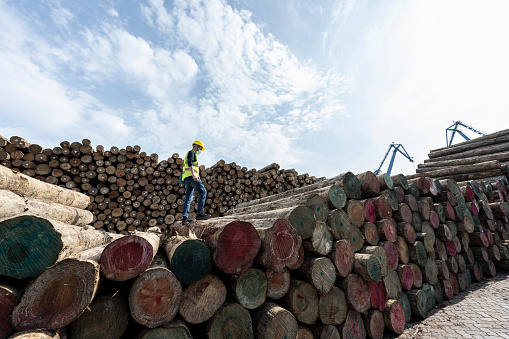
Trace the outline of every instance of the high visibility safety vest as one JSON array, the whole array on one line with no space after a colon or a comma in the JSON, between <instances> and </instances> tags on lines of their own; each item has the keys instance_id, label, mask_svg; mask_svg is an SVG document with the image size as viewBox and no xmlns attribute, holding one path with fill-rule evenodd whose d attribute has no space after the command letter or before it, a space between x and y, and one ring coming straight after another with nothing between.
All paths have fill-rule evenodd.
<instances>
[{"instance_id":1,"label":"high visibility safety vest","mask_svg":"<svg viewBox=\"0 0 509 339\"><path fill-rule=\"evenodd\" d=\"M195 160L192 165L192 167L189 167L187 160L187 155L190 153L188 152L185 157L184 160L182 180L183 181L188 177L192 177L192 173L191 171L192 169L199 179L200 178L198 161L197 160L197 156L195 152Z\"/></svg>"}]
</instances>

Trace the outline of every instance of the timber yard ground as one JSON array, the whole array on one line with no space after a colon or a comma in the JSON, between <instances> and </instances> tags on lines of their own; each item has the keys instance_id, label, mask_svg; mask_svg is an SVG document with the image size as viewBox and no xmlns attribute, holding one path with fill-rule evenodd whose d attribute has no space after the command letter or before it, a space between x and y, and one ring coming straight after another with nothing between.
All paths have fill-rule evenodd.
<instances>
[{"instance_id":1,"label":"timber yard ground","mask_svg":"<svg viewBox=\"0 0 509 339\"><path fill-rule=\"evenodd\" d=\"M455 296L452 300L445 301L437 307L430 311L428 318L421 320L413 318L406 326L403 334L399 336L394 335L386 338L400 338L404 339L417 338L421 339L452 338L509 338L509 272L499 270L497 276L480 282L473 282L469 288Z\"/></svg>"}]
</instances>

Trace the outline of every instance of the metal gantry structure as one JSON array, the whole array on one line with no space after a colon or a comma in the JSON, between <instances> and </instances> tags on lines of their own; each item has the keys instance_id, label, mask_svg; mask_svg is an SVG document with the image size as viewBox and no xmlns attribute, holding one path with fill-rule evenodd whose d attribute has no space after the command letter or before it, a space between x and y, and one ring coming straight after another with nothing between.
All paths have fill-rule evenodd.
<instances>
[{"instance_id":1,"label":"metal gantry structure","mask_svg":"<svg viewBox=\"0 0 509 339\"><path fill-rule=\"evenodd\" d=\"M388 169L386 173L390 175L394 163L395 157L397 152L401 153L404 156L411 162L413 163L414 162L413 157L410 156L405 149L402 144L396 144L392 142L383 159L380 165L377 170L374 171L374 174L378 174L377 175L381 173L381 169L391 149L393 150L393 152L389 165Z\"/></svg>"},{"instance_id":2,"label":"metal gantry structure","mask_svg":"<svg viewBox=\"0 0 509 339\"><path fill-rule=\"evenodd\" d=\"M482 136L486 135L485 133L479 130L460 121L453 121L453 125L452 125L446 129L446 143L447 147L451 146L455 135L457 133L467 140L467 141L471 139L466 135L459 129L457 128L460 126L464 127ZM451 132L450 139L449 136L449 132Z\"/></svg>"}]
</instances>

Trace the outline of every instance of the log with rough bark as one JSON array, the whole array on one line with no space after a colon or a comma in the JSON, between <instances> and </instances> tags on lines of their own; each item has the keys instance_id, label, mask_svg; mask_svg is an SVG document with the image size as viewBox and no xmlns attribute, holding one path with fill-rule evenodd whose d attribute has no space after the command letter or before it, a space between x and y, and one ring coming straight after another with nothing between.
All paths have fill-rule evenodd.
<instances>
[{"instance_id":1,"label":"log with rough bark","mask_svg":"<svg viewBox=\"0 0 509 339\"><path fill-rule=\"evenodd\" d=\"M12 332L13 328L11 317L12 312L15 307L19 302L21 298L22 293L22 289L16 281L13 281L9 283L4 282L0 283L0 338L7 338L8 334Z\"/></svg>"},{"instance_id":2,"label":"log with rough bark","mask_svg":"<svg viewBox=\"0 0 509 339\"><path fill-rule=\"evenodd\" d=\"M319 301L319 317L322 323L326 325L339 325L345 320L348 310L346 299L344 292L334 285L327 294L321 295Z\"/></svg>"},{"instance_id":3,"label":"log with rough bark","mask_svg":"<svg viewBox=\"0 0 509 339\"><path fill-rule=\"evenodd\" d=\"M338 327L340 334L342 338L346 338L359 339L366 338L366 331L364 323L362 317L360 313L353 310L349 310L345 322Z\"/></svg>"},{"instance_id":4,"label":"log with rough bark","mask_svg":"<svg viewBox=\"0 0 509 339\"><path fill-rule=\"evenodd\" d=\"M217 276L210 274L208 274L199 280L191 284L183 291L181 303L179 307L179 314L188 324L198 324L209 320L225 301L227 292L226 288L222 281Z\"/></svg>"},{"instance_id":5,"label":"log with rough bark","mask_svg":"<svg viewBox=\"0 0 509 339\"><path fill-rule=\"evenodd\" d=\"M64 259L46 270L28 285L19 303L14 309L12 315L12 321L15 329L22 330L44 328L50 330L60 329L68 325L77 319L89 305L94 297L98 287L100 271L99 265L96 261L87 259Z\"/></svg>"},{"instance_id":6,"label":"log with rough bark","mask_svg":"<svg viewBox=\"0 0 509 339\"><path fill-rule=\"evenodd\" d=\"M239 220L264 219L284 219L289 221L292 226L296 229L298 235L305 239L310 238L316 224L316 219L313 210L306 206L298 206L296 207L292 207L276 210L264 211L247 214L242 214L222 217L220 218L210 219L206 222L210 223L213 222L221 222ZM193 228L197 224L204 223L202 222L193 222Z\"/></svg>"},{"instance_id":7,"label":"log with rough bark","mask_svg":"<svg viewBox=\"0 0 509 339\"><path fill-rule=\"evenodd\" d=\"M246 207L236 208L228 211L226 214L232 216L242 214L252 214L258 212L264 212L273 210L277 210L289 208L297 206L306 206L310 208L315 215L317 220L326 222L329 211L328 204L324 198L318 194L312 194L302 193L304 194L289 197L284 199L272 201L260 204L253 205Z\"/></svg>"},{"instance_id":8,"label":"log with rough bark","mask_svg":"<svg viewBox=\"0 0 509 339\"><path fill-rule=\"evenodd\" d=\"M385 327L383 314L380 310L376 309L370 309L368 312L362 315L364 323L366 329L366 333L369 338L378 339L383 338Z\"/></svg>"},{"instance_id":9,"label":"log with rough bark","mask_svg":"<svg viewBox=\"0 0 509 339\"><path fill-rule=\"evenodd\" d=\"M377 256L371 254L359 253L354 253L354 264L353 271L358 274L362 276L365 280L369 281L378 282L382 279L382 273L381 264Z\"/></svg>"},{"instance_id":10,"label":"log with rough bark","mask_svg":"<svg viewBox=\"0 0 509 339\"><path fill-rule=\"evenodd\" d=\"M391 331L397 334L403 333L405 326L405 317L404 310L401 304L398 300L392 299L387 300L387 306L383 312L384 320L386 327Z\"/></svg>"},{"instance_id":11,"label":"log with rough bark","mask_svg":"<svg viewBox=\"0 0 509 339\"><path fill-rule=\"evenodd\" d=\"M48 202L53 202L68 206L84 209L90 204L90 198L86 195L69 190L53 185L42 182L21 173L16 173L4 166L0 166L0 189L3 189L11 191L19 195L33 198Z\"/></svg>"},{"instance_id":12,"label":"log with rough bark","mask_svg":"<svg viewBox=\"0 0 509 339\"><path fill-rule=\"evenodd\" d=\"M295 317L299 321L305 324L311 325L316 321L319 315L318 296L316 289L310 284L303 281L291 279L291 281L289 290L285 296L281 299L284 305Z\"/></svg>"},{"instance_id":13,"label":"log with rough bark","mask_svg":"<svg viewBox=\"0 0 509 339\"><path fill-rule=\"evenodd\" d=\"M101 267L101 273L108 279L116 281L125 281L134 278L147 269L151 265L152 261L158 250L160 242L160 235L152 232L137 232L137 233L120 238L108 244L102 253L100 261Z\"/></svg>"},{"instance_id":14,"label":"log with rough bark","mask_svg":"<svg viewBox=\"0 0 509 339\"><path fill-rule=\"evenodd\" d=\"M172 321L178 312L183 293L181 284L176 277L168 268L165 256L159 252L154 258L149 268L137 276L132 285L129 295L129 305L132 318L138 323L150 328L154 328L168 322Z\"/></svg>"},{"instance_id":15,"label":"log with rough bark","mask_svg":"<svg viewBox=\"0 0 509 339\"><path fill-rule=\"evenodd\" d=\"M333 236L326 223L320 221L316 221L316 226L310 239L303 240L302 244L307 252L312 254L325 256L330 253L333 245ZM263 242L262 247L263 249Z\"/></svg>"},{"instance_id":16,"label":"log with rough bark","mask_svg":"<svg viewBox=\"0 0 509 339\"><path fill-rule=\"evenodd\" d=\"M381 282L368 282L369 289L371 302L371 306L378 309L381 311L385 310L387 299L388 301L388 296L387 291L383 282L384 281L379 281Z\"/></svg>"},{"instance_id":17,"label":"log with rough bark","mask_svg":"<svg viewBox=\"0 0 509 339\"><path fill-rule=\"evenodd\" d=\"M144 328L140 333L137 339L149 339L168 338L191 339L193 338L189 329L183 321L179 320L173 320L172 322L164 324L162 326L152 329Z\"/></svg>"},{"instance_id":18,"label":"log with rough bark","mask_svg":"<svg viewBox=\"0 0 509 339\"><path fill-rule=\"evenodd\" d=\"M10 276L18 279L37 276L50 266L63 259L76 256L81 252L88 249L106 244L123 236L92 229L64 224L60 222L33 216L20 216L0 221L0 275ZM16 257L12 257L11 253L17 253Z\"/></svg>"},{"instance_id":19,"label":"log with rough bark","mask_svg":"<svg viewBox=\"0 0 509 339\"><path fill-rule=\"evenodd\" d=\"M205 241L194 237L180 236L174 236L167 239L164 248L166 254L169 262L169 268L176 276L179 281L186 285L194 283L202 278L211 270L212 266L211 255L209 246Z\"/></svg>"},{"instance_id":20,"label":"log with rough bark","mask_svg":"<svg viewBox=\"0 0 509 339\"><path fill-rule=\"evenodd\" d=\"M268 268L265 272L266 277L267 281L267 297L273 299L279 299L283 297L287 292L290 286L290 279L291 279L289 270L287 268L283 268L280 272L274 271Z\"/></svg>"},{"instance_id":21,"label":"log with rough bark","mask_svg":"<svg viewBox=\"0 0 509 339\"><path fill-rule=\"evenodd\" d=\"M352 225L348 217L346 212L340 209L331 211L328 220L328 224L335 239L341 240L344 239L348 240L351 244L354 252L359 250L363 245L364 240L360 229Z\"/></svg>"},{"instance_id":22,"label":"log with rough bark","mask_svg":"<svg viewBox=\"0 0 509 339\"><path fill-rule=\"evenodd\" d=\"M127 327L130 316L127 299L124 295L115 293L113 294L105 294L95 298L92 302L86 309L81 316L68 327L68 331L70 338L84 339L93 338L98 338L113 339L120 338L124 333Z\"/></svg>"},{"instance_id":23,"label":"log with rough bark","mask_svg":"<svg viewBox=\"0 0 509 339\"><path fill-rule=\"evenodd\" d=\"M318 293L322 295L328 293L330 289L334 283L336 279L336 273L334 264L329 258L325 257L313 257L309 256L304 259L302 266L298 269L297 274L304 280L314 286Z\"/></svg>"},{"instance_id":24,"label":"log with rough bark","mask_svg":"<svg viewBox=\"0 0 509 339\"><path fill-rule=\"evenodd\" d=\"M346 296L347 302L350 308L362 313L366 311L370 308L371 303L370 292L368 284L359 274L352 273L344 278L339 280L339 287L344 291Z\"/></svg>"},{"instance_id":25,"label":"log with rough bark","mask_svg":"<svg viewBox=\"0 0 509 339\"><path fill-rule=\"evenodd\" d=\"M267 279L264 273L260 270L252 268L241 274L232 276L231 281L231 288L232 294L236 301L244 307L248 309L254 309L262 305L265 301L267 293Z\"/></svg>"},{"instance_id":26,"label":"log with rough bark","mask_svg":"<svg viewBox=\"0 0 509 339\"><path fill-rule=\"evenodd\" d=\"M173 233L187 236L193 234L207 242L211 247L213 260L217 267L229 274L240 274L252 267L254 259L258 254L261 244L260 238L256 230L252 224L248 222L236 220L231 221L217 218L204 221L196 221L184 226L179 223L173 227Z\"/></svg>"},{"instance_id":27,"label":"log with rough bark","mask_svg":"<svg viewBox=\"0 0 509 339\"><path fill-rule=\"evenodd\" d=\"M214 315L209 321L207 327L207 335L209 339L222 339L226 338L239 339L253 339L253 325L250 312L238 303L225 303ZM271 318L279 318L275 313L287 311L280 311L281 308L275 309L269 308L267 311L263 306L256 311L265 311L267 317L269 318L263 322L271 325ZM280 316L289 323L291 322L291 317L285 316ZM260 322L257 321L255 329L259 326Z\"/></svg>"},{"instance_id":28,"label":"log with rough bark","mask_svg":"<svg viewBox=\"0 0 509 339\"><path fill-rule=\"evenodd\" d=\"M334 243L332 252L329 256L336 268L337 275L341 277L345 277L350 274L353 268L354 258L354 253L351 244L348 240L339 240Z\"/></svg>"},{"instance_id":29,"label":"log with rough bark","mask_svg":"<svg viewBox=\"0 0 509 339\"><path fill-rule=\"evenodd\" d=\"M298 325L294 315L287 310L271 302L267 302L259 308L253 313L253 325L256 338L271 339L276 339L293 338L297 337ZM231 337L222 337L226 339ZM232 326L236 326L233 323Z\"/></svg>"},{"instance_id":30,"label":"log with rough bark","mask_svg":"<svg viewBox=\"0 0 509 339\"><path fill-rule=\"evenodd\" d=\"M365 195L371 195L379 193L380 189L380 185L375 174L371 171L367 171L357 175L356 176L360 183L362 190Z\"/></svg>"}]
</instances>

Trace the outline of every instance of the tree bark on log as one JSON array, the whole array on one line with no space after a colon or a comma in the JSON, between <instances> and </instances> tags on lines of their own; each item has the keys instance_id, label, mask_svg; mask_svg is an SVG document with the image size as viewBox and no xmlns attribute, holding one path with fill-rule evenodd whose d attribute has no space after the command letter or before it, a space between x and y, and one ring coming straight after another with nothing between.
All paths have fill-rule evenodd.
<instances>
[{"instance_id":1,"label":"tree bark on log","mask_svg":"<svg viewBox=\"0 0 509 339\"><path fill-rule=\"evenodd\" d=\"M428 155L430 159L441 157L453 154L462 153L469 150L473 150L488 146L501 144L509 141L509 135L507 135L507 129L499 132L480 137L473 140L467 141L451 146L430 151ZM485 152L486 154L491 152Z\"/></svg>"},{"instance_id":2,"label":"tree bark on log","mask_svg":"<svg viewBox=\"0 0 509 339\"><path fill-rule=\"evenodd\" d=\"M405 317L404 310L400 302L394 299L390 299L387 303L387 306L383 312L384 320L386 327L391 331L397 334L403 333L405 325Z\"/></svg>"},{"instance_id":3,"label":"tree bark on log","mask_svg":"<svg viewBox=\"0 0 509 339\"><path fill-rule=\"evenodd\" d=\"M364 194L367 195L371 195L379 193L380 189L380 185L375 174L371 171L367 171L357 175L356 176L359 181Z\"/></svg>"},{"instance_id":4,"label":"tree bark on log","mask_svg":"<svg viewBox=\"0 0 509 339\"><path fill-rule=\"evenodd\" d=\"M173 320L172 322L164 324L162 326L152 329L144 328L137 339L145 339L168 338L191 339L193 338L187 326L183 321L179 320Z\"/></svg>"},{"instance_id":5,"label":"tree bark on log","mask_svg":"<svg viewBox=\"0 0 509 339\"><path fill-rule=\"evenodd\" d=\"M203 239L211 246L214 262L220 269L229 274L240 274L246 271L253 266L253 261L258 254L261 246L261 240L256 230L252 224L248 222L236 220L230 221L223 218L216 218L205 221L196 221L187 225L183 226L179 223L172 228L175 234L185 235L194 234L199 238Z\"/></svg>"},{"instance_id":6,"label":"tree bark on log","mask_svg":"<svg viewBox=\"0 0 509 339\"><path fill-rule=\"evenodd\" d=\"M354 253L350 242L344 239L335 242L331 253L329 256L336 268L337 275L341 277L345 277L352 272L354 259Z\"/></svg>"},{"instance_id":7,"label":"tree bark on log","mask_svg":"<svg viewBox=\"0 0 509 339\"><path fill-rule=\"evenodd\" d=\"M160 235L149 232L137 232L137 233L120 238L107 245L102 254L100 259L101 269L101 273L108 279L116 281L125 281L134 278L149 268L158 250L160 242Z\"/></svg>"},{"instance_id":8,"label":"tree bark on log","mask_svg":"<svg viewBox=\"0 0 509 339\"><path fill-rule=\"evenodd\" d=\"M194 324L198 324L209 320L214 314L223 304L226 298L227 291L225 286L221 280L214 275L208 274L199 280L191 284L183 291L181 303L179 307L179 314L187 323Z\"/></svg>"},{"instance_id":9,"label":"tree bark on log","mask_svg":"<svg viewBox=\"0 0 509 339\"><path fill-rule=\"evenodd\" d=\"M48 202L58 203L62 205L84 209L90 204L90 198L86 195L53 185L48 184L20 173L16 173L4 166L0 166L0 189L3 189L11 191L19 195L33 198Z\"/></svg>"},{"instance_id":10,"label":"tree bark on log","mask_svg":"<svg viewBox=\"0 0 509 339\"><path fill-rule=\"evenodd\" d=\"M0 286L0 338L7 338L8 334L12 332L13 328L11 317L12 312L15 307L19 303L22 294L22 290L20 286L15 282L11 283L1 283Z\"/></svg>"},{"instance_id":11,"label":"tree bark on log","mask_svg":"<svg viewBox=\"0 0 509 339\"><path fill-rule=\"evenodd\" d=\"M346 321L337 328L340 330L341 337L344 338L359 339L366 338L366 331L364 323L362 317L360 313L353 310L350 310L347 315Z\"/></svg>"},{"instance_id":12,"label":"tree bark on log","mask_svg":"<svg viewBox=\"0 0 509 339\"><path fill-rule=\"evenodd\" d=\"M293 338L297 337L298 325L294 315L287 310L271 302L267 302L254 312L253 317L253 321L254 331L256 338L270 339L272 338L276 339ZM224 338L231 338L229 337L221 337Z\"/></svg>"},{"instance_id":13,"label":"tree bark on log","mask_svg":"<svg viewBox=\"0 0 509 339\"><path fill-rule=\"evenodd\" d=\"M167 239L164 249L169 262L169 268L176 276L179 281L184 284L187 285L194 283L202 279L212 268L212 264L210 248L204 240L185 236L174 236Z\"/></svg>"},{"instance_id":14,"label":"tree bark on log","mask_svg":"<svg viewBox=\"0 0 509 339\"><path fill-rule=\"evenodd\" d=\"M209 339L222 339L226 338L239 339L253 339L253 325L249 311L239 304L237 303L225 303L214 315L208 323L207 330L207 335ZM278 309L274 310L270 307L268 311L263 305L258 311L263 314L267 312L267 316L274 318L276 313L287 311L286 310L282 311ZM291 317L287 316L284 316L285 321L288 322L289 327L292 322ZM256 322L256 329L258 334L258 328L262 320ZM271 324L270 320L271 318L265 321L270 324ZM284 327L279 324L275 328ZM259 316L255 316L256 319L260 319ZM294 320L296 328L296 321Z\"/></svg>"},{"instance_id":15,"label":"tree bark on log","mask_svg":"<svg viewBox=\"0 0 509 339\"><path fill-rule=\"evenodd\" d=\"M319 317L322 323L326 325L339 325L345 320L348 310L346 299L344 292L334 285L327 294L322 295L319 299Z\"/></svg>"},{"instance_id":16,"label":"tree bark on log","mask_svg":"<svg viewBox=\"0 0 509 339\"><path fill-rule=\"evenodd\" d=\"M298 321L310 325L315 323L319 315L318 308L318 297L316 289L311 284L298 280L292 279L289 290L282 300L287 309L293 314Z\"/></svg>"},{"instance_id":17,"label":"tree bark on log","mask_svg":"<svg viewBox=\"0 0 509 339\"><path fill-rule=\"evenodd\" d=\"M339 286L345 293L347 301L349 307L361 313L363 313L368 310L371 304L370 292L368 284L359 274L352 273L344 278L339 280Z\"/></svg>"},{"instance_id":18,"label":"tree bark on log","mask_svg":"<svg viewBox=\"0 0 509 339\"><path fill-rule=\"evenodd\" d=\"M263 271L252 268L241 274L232 276L231 281L231 288L232 294L236 301L244 307L248 309L254 309L260 307L265 301L267 293L267 279Z\"/></svg>"},{"instance_id":19,"label":"tree bark on log","mask_svg":"<svg viewBox=\"0 0 509 339\"><path fill-rule=\"evenodd\" d=\"M69 336L72 338L83 339L95 338L116 339L121 337L124 333L127 327L130 316L127 298L121 294L107 294L95 298L92 302L86 309L81 316L68 327Z\"/></svg>"},{"instance_id":20,"label":"tree bark on log","mask_svg":"<svg viewBox=\"0 0 509 339\"><path fill-rule=\"evenodd\" d=\"M29 277L35 277L42 273L45 269L66 258L78 256L81 251L106 244L123 236L92 229L69 225L33 216L21 216L0 221L0 258L0 275L8 276L19 279ZM15 261L9 253L17 253Z\"/></svg>"},{"instance_id":21,"label":"tree bark on log","mask_svg":"<svg viewBox=\"0 0 509 339\"><path fill-rule=\"evenodd\" d=\"M13 326L18 330L44 328L50 330L55 330L65 327L77 319L89 305L94 297L98 287L100 271L99 265L96 261L90 260L64 259L45 271L29 284L22 297L19 304L14 309L12 315Z\"/></svg>"},{"instance_id":22,"label":"tree bark on log","mask_svg":"<svg viewBox=\"0 0 509 339\"><path fill-rule=\"evenodd\" d=\"M131 315L136 322L150 328L154 328L168 322L172 321L178 312L183 293L181 284L176 277L168 268L165 256L162 254L157 254L149 268L145 271L137 276L131 288L129 295L129 303Z\"/></svg>"},{"instance_id":23,"label":"tree bark on log","mask_svg":"<svg viewBox=\"0 0 509 339\"><path fill-rule=\"evenodd\" d=\"M333 263L329 258L325 257L313 257L309 256L304 259L303 265L298 269L297 274L305 281L311 284L318 292L321 295L328 293L333 285L336 279L336 274L335 267Z\"/></svg>"},{"instance_id":24,"label":"tree bark on log","mask_svg":"<svg viewBox=\"0 0 509 339\"><path fill-rule=\"evenodd\" d=\"M290 286L290 279L291 279L289 270L286 267L279 272L271 270L272 269L267 269L265 273L267 280L267 297L273 299L279 299L283 297L287 293Z\"/></svg>"}]
</instances>

